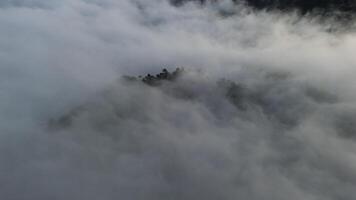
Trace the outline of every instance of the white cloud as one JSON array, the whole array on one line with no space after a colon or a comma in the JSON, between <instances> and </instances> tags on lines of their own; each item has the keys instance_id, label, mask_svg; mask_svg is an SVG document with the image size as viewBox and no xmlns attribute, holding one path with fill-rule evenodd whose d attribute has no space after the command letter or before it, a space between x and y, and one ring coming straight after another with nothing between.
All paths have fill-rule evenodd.
<instances>
[{"instance_id":1,"label":"white cloud","mask_svg":"<svg viewBox=\"0 0 356 200\"><path fill-rule=\"evenodd\" d=\"M353 55L356 43L353 28L336 32L327 32L334 22L320 23L312 17L261 12L254 13L241 6L232 7L227 1L202 7L191 3L178 8L170 5L165 0L118 0L91 1L77 0L51 1L38 0L34 1L0 1L0 113L0 199L217 199L354 199L356 179L354 122L355 112L354 80L356 59ZM122 74L139 75L158 72L164 66L171 70L182 65L190 72L176 83L154 88L139 84L127 85L116 81ZM73 115L69 126L56 131L50 129L47 123L69 113ZM230 91L230 98L225 97L229 87L216 84L220 78L227 78L243 86ZM227 17L218 14L227 10L236 14Z\"/></svg>"}]
</instances>

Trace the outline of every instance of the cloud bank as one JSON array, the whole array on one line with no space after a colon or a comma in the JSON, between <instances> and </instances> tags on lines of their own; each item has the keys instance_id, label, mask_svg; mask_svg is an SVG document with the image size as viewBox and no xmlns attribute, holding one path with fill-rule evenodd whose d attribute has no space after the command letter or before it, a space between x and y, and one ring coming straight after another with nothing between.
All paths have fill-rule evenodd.
<instances>
[{"instance_id":1,"label":"cloud bank","mask_svg":"<svg viewBox=\"0 0 356 200\"><path fill-rule=\"evenodd\" d=\"M355 121L356 117L355 86L356 59L354 55L356 40L353 21L345 26L330 19L321 21L320 16L310 15L302 17L295 13L284 14L275 12L253 11L241 4L236 5L229 1L209 2L203 6L192 2L176 7L164 0L121 0L5 1L0 2L0 111L0 198L6 200L37 199L156 199L271 199L311 199L315 200L354 199L356 182ZM122 75L142 75L159 72L163 67L173 71L177 67L185 67L186 71L178 80L151 87L138 81L129 83L119 80ZM61 127L52 128L50 124L62 120Z\"/></svg>"}]
</instances>

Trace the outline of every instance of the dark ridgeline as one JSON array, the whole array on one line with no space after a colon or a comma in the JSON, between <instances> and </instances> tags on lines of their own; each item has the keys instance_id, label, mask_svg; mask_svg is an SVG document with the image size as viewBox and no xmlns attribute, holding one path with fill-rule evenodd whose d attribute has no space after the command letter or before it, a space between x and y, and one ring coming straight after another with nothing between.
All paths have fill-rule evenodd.
<instances>
[{"instance_id":1,"label":"dark ridgeline","mask_svg":"<svg viewBox=\"0 0 356 200\"><path fill-rule=\"evenodd\" d=\"M333 11L335 10L347 12L356 12L356 0L230 0L236 3L239 2L244 3L254 8L259 9L276 9L285 11L297 9L301 11L302 13L306 13L314 10L325 11ZM172 4L177 5L190 1L194 1L198 2L202 4L208 1L213 2L219 0L170 0Z\"/></svg>"},{"instance_id":2,"label":"dark ridgeline","mask_svg":"<svg viewBox=\"0 0 356 200\"><path fill-rule=\"evenodd\" d=\"M274 8L284 10L298 9L305 13L316 9L319 10L331 11L334 10L345 11L349 12L352 11L356 11L356 1L354 0L246 0L246 2L250 5L259 9L270 8Z\"/></svg>"}]
</instances>

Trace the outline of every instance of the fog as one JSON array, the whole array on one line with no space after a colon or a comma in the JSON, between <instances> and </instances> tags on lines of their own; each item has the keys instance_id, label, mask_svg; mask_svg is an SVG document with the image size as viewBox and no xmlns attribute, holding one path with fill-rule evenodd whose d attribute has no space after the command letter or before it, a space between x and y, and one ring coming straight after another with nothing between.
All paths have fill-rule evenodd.
<instances>
[{"instance_id":1,"label":"fog","mask_svg":"<svg viewBox=\"0 0 356 200\"><path fill-rule=\"evenodd\" d=\"M241 3L235 4L228 0L210 1L203 5L191 1L177 7L164 0L29 0L0 0L0 198L4 200L87 199L163 200L196 199L307 200L352 200L356 195L356 101L355 90L356 60L354 53L356 46L355 22L351 18L346 24L335 18L295 12L284 13L276 11L254 10ZM161 81L159 86L151 86L141 81L124 81L121 76L135 76L160 73L163 68L173 71L178 67L185 69L176 81Z\"/></svg>"}]
</instances>

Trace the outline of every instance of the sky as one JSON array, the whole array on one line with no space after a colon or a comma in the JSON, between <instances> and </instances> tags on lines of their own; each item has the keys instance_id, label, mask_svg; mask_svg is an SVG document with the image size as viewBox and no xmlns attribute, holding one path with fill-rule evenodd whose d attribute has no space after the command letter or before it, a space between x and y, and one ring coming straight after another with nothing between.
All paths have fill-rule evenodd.
<instances>
[{"instance_id":1,"label":"sky","mask_svg":"<svg viewBox=\"0 0 356 200\"><path fill-rule=\"evenodd\" d=\"M85 199L170 200L222 199L281 200L287 199L328 200L350 200L355 198L356 174L356 101L355 90L356 60L354 53L356 46L355 22L351 19L347 24L331 18L309 14L301 16L296 12L254 11L241 4L234 4L227 0L201 5L191 2L177 7L164 0L0 0L0 199L5 200ZM176 82L166 82L158 87L150 87L140 82L126 83L119 78L124 75L136 76L159 73L163 67L171 71L182 66L186 72ZM50 124L68 118L70 122L53 129Z\"/></svg>"}]
</instances>

